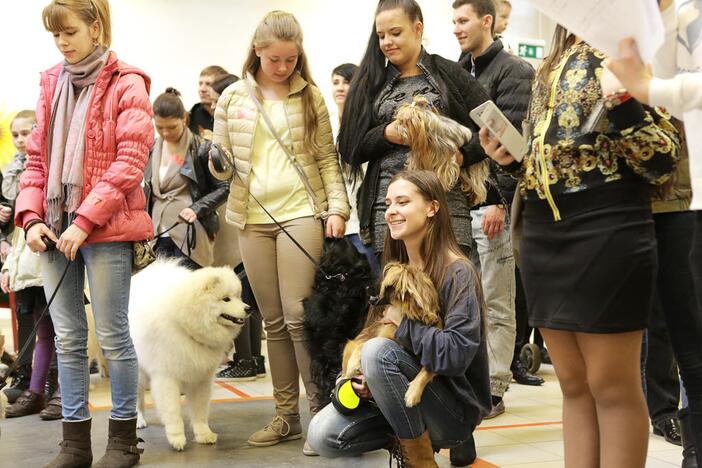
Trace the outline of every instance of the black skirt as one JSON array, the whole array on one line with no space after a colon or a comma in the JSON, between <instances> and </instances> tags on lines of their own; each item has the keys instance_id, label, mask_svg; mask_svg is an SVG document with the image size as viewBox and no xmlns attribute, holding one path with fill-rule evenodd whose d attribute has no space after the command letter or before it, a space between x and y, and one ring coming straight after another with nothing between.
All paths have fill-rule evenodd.
<instances>
[{"instance_id":1,"label":"black skirt","mask_svg":"<svg viewBox=\"0 0 702 468\"><path fill-rule=\"evenodd\" d=\"M646 329L653 305L657 267L657 252L648 186L643 182L629 180L609 183L591 190L558 196L555 201L561 212L562 221L555 222L547 201L541 200L525 200L521 246L522 257L521 272L528 308L530 326L585 333L618 333Z\"/></svg>"}]
</instances>

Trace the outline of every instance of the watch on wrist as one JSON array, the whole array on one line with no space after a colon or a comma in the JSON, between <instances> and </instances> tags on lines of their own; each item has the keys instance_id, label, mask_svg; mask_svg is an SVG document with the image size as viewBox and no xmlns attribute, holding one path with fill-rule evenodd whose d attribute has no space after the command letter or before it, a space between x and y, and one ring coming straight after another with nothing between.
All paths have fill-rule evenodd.
<instances>
[{"instance_id":1,"label":"watch on wrist","mask_svg":"<svg viewBox=\"0 0 702 468\"><path fill-rule=\"evenodd\" d=\"M500 204L496 204L496 207L500 209L506 209L506 208L505 204L499 203Z\"/></svg>"},{"instance_id":2,"label":"watch on wrist","mask_svg":"<svg viewBox=\"0 0 702 468\"><path fill-rule=\"evenodd\" d=\"M603 101L604 107L608 110L612 110L612 109L633 98L633 96L625 89L621 89L614 92L608 94L604 96Z\"/></svg>"}]
</instances>

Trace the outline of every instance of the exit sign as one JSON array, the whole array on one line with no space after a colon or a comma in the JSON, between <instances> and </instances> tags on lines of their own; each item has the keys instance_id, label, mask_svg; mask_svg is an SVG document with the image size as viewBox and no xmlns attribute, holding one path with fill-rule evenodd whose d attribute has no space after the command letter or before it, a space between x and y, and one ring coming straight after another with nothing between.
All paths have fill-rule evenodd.
<instances>
[{"instance_id":1,"label":"exit sign","mask_svg":"<svg viewBox=\"0 0 702 468\"><path fill-rule=\"evenodd\" d=\"M544 48L542 45L538 45L525 43L520 42L518 46L518 54L520 57L532 59L544 59Z\"/></svg>"}]
</instances>

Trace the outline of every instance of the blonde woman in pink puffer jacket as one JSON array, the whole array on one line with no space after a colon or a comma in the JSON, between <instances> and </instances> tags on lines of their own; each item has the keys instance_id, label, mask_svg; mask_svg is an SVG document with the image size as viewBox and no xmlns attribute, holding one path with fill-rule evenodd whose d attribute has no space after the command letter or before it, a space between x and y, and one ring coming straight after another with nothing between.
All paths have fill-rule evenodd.
<instances>
[{"instance_id":1,"label":"blonde woman in pink puffer jacket","mask_svg":"<svg viewBox=\"0 0 702 468\"><path fill-rule=\"evenodd\" d=\"M36 128L29 139L27 167L21 179L20 192L16 202L16 224L25 228L29 249L41 252L43 282L47 298L53 293L68 263L68 272L49 311L55 327L60 384L62 392L63 436L61 452L47 467L90 466L92 461L90 434L91 417L88 406L89 375L87 353L87 330L83 296L84 277L87 272L98 339L109 365L112 401L107 453L95 466L126 467L137 464L141 450L137 448L136 423L137 359L130 336L127 316L133 251L132 242L152 238L152 223L145 210L145 195L140 185L153 139L153 130L148 77L141 71L121 62L109 48L111 36L110 14L108 0L53 0L43 11L43 22L65 60L42 74ZM45 238L56 242L56 252L46 252Z\"/></svg>"}]
</instances>

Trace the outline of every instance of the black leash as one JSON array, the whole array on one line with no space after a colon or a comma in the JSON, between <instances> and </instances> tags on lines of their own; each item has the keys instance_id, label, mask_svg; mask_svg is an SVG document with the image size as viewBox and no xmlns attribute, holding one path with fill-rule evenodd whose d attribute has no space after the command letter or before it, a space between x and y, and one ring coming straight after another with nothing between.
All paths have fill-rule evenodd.
<instances>
[{"instance_id":1,"label":"black leash","mask_svg":"<svg viewBox=\"0 0 702 468\"><path fill-rule=\"evenodd\" d=\"M31 343L36 339L36 334L39 325L45 316L56 296L68 272L69 268L73 262L69 260L58 282L56 287L49 300L36 321L32 330L26 341L19 352L16 358L5 377L0 382L0 390L7 386L7 380L10 376L17 368L21 359L26 352L29 345ZM56 247L54 242L47 239L43 239L47 247L46 252L54 251Z\"/></svg>"},{"instance_id":2,"label":"black leash","mask_svg":"<svg viewBox=\"0 0 702 468\"><path fill-rule=\"evenodd\" d=\"M333 275L326 273L322 267L318 264L307 250L283 227L261 203L253 194L249 192L250 196L271 219L296 246L325 277L328 280L338 278L340 282L344 282L347 278L346 273L340 273ZM235 169L234 173L239 177Z\"/></svg>"}]
</instances>

